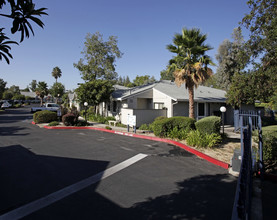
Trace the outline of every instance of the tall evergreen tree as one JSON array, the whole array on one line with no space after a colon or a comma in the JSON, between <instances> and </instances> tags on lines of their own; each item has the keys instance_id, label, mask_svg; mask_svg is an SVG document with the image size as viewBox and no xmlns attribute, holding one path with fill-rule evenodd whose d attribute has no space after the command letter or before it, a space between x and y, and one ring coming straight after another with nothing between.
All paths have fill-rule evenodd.
<instances>
[{"instance_id":1,"label":"tall evergreen tree","mask_svg":"<svg viewBox=\"0 0 277 220\"><path fill-rule=\"evenodd\" d=\"M216 54L216 58L218 62L218 67L216 71L216 74L217 86L222 89L227 90L229 89L232 82L232 79L235 73L239 73L245 66L247 61L245 58L248 56L242 56L244 41L241 33L241 29L239 28L235 28L232 35L234 41L232 42L228 40L227 39L222 42L218 49L218 53Z\"/></svg>"}]
</instances>

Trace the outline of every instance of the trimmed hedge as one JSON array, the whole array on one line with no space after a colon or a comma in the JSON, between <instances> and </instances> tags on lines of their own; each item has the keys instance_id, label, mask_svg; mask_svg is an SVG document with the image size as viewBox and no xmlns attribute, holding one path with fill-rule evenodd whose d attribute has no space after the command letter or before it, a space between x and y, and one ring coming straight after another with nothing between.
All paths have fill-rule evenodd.
<instances>
[{"instance_id":1,"label":"trimmed hedge","mask_svg":"<svg viewBox=\"0 0 277 220\"><path fill-rule=\"evenodd\" d=\"M72 113L68 113L62 116L62 121L65 126L73 126L77 124L78 120L78 114L76 117L76 115Z\"/></svg>"},{"instance_id":2,"label":"trimmed hedge","mask_svg":"<svg viewBox=\"0 0 277 220\"><path fill-rule=\"evenodd\" d=\"M202 134L206 133L207 134L211 134L213 133L220 134L221 118L216 116L210 116L201 119L195 123L195 126L198 131Z\"/></svg>"},{"instance_id":3,"label":"trimmed hedge","mask_svg":"<svg viewBox=\"0 0 277 220\"><path fill-rule=\"evenodd\" d=\"M277 160L277 139L276 135L273 134L275 133L265 133L267 134L263 135L263 158L265 165L265 169L268 170L269 170L275 166L276 168Z\"/></svg>"},{"instance_id":4,"label":"trimmed hedge","mask_svg":"<svg viewBox=\"0 0 277 220\"><path fill-rule=\"evenodd\" d=\"M39 111L35 113L34 112L33 119L35 123L49 123L53 121L57 121L57 114L58 113L47 110L42 110L44 111Z\"/></svg>"},{"instance_id":5,"label":"trimmed hedge","mask_svg":"<svg viewBox=\"0 0 277 220\"><path fill-rule=\"evenodd\" d=\"M161 137L168 137L172 136L172 132L174 129L175 127L175 131L179 131L184 130L188 131L194 129L195 129L195 120L191 118L187 117L178 116L176 117L167 118L156 120L151 124L151 127L155 135Z\"/></svg>"}]
</instances>

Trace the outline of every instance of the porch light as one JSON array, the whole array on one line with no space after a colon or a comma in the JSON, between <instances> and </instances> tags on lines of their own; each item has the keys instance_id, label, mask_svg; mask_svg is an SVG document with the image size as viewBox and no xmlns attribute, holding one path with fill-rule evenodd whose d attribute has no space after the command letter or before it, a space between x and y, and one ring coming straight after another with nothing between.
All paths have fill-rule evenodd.
<instances>
[{"instance_id":1,"label":"porch light","mask_svg":"<svg viewBox=\"0 0 277 220\"><path fill-rule=\"evenodd\" d=\"M221 106L220 109L220 110L222 114L222 118L223 130L223 137L224 135L224 114L226 111L226 107L225 106Z\"/></svg>"}]
</instances>

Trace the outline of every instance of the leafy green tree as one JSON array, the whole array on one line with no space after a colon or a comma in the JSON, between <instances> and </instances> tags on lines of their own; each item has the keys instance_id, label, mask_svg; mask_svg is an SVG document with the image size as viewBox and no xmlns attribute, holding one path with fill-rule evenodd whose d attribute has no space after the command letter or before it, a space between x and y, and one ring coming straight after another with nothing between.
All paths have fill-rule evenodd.
<instances>
[{"instance_id":1,"label":"leafy green tree","mask_svg":"<svg viewBox=\"0 0 277 220\"><path fill-rule=\"evenodd\" d=\"M175 34L173 40L173 44L168 45L167 48L169 51L176 54L169 62L169 70L174 72L175 82L179 87L184 83L189 93L189 117L194 119L194 87L196 87L200 84L208 79L211 74L212 76L212 70L207 66L213 64L210 58L205 54L208 50L212 49L209 45L205 44L206 38L207 40L207 35L201 33L199 29L190 29L182 28L182 34Z\"/></svg>"},{"instance_id":2,"label":"leafy green tree","mask_svg":"<svg viewBox=\"0 0 277 220\"><path fill-rule=\"evenodd\" d=\"M56 98L56 102L57 102L57 98L60 97L62 97L64 95L65 91L65 86L62 84L57 82L55 83L54 83L52 87L51 87L49 91L52 96Z\"/></svg>"},{"instance_id":3,"label":"leafy green tree","mask_svg":"<svg viewBox=\"0 0 277 220\"><path fill-rule=\"evenodd\" d=\"M32 92L35 92L37 87L37 81L36 80L32 80L30 84L29 85L30 88Z\"/></svg>"},{"instance_id":4,"label":"leafy green tree","mask_svg":"<svg viewBox=\"0 0 277 220\"><path fill-rule=\"evenodd\" d=\"M152 76L151 78L149 75L139 76L137 75L133 82L134 86L140 86L155 82L156 81L154 77Z\"/></svg>"},{"instance_id":5,"label":"leafy green tree","mask_svg":"<svg viewBox=\"0 0 277 220\"><path fill-rule=\"evenodd\" d=\"M14 95L10 92L12 91L6 90L3 92L2 98L5 100L11 100L13 96Z\"/></svg>"},{"instance_id":6,"label":"leafy green tree","mask_svg":"<svg viewBox=\"0 0 277 220\"><path fill-rule=\"evenodd\" d=\"M31 32L34 36L34 32L31 23L28 21L32 21L42 28L44 25L42 21L37 17L43 15L47 15L46 11L45 13L46 8L35 9L35 4L30 0L26 1L20 0L14 1L16 0L0 0L0 10L2 10L4 5L6 5L6 1L10 7L10 14L4 14L0 13L0 15L13 20L11 31L12 34L15 34L17 32L21 32L21 38L20 42L24 41L24 37L29 38ZM0 60L5 59L9 65L9 58L13 58L10 52L11 48L8 44L19 44L14 41L9 41L9 39L4 32L3 33L4 28L0 28Z\"/></svg>"},{"instance_id":7,"label":"leafy green tree","mask_svg":"<svg viewBox=\"0 0 277 220\"><path fill-rule=\"evenodd\" d=\"M2 99L3 93L4 93L7 82L6 82L2 79L0 79L0 99Z\"/></svg>"},{"instance_id":8,"label":"leafy green tree","mask_svg":"<svg viewBox=\"0 0 277 220\"><path fill-rule=\"evenodd\" d=\"M75 91L77 94L78 98L81 103L87 102L87 103L92 106L96 106L95 107L97 113L97 105L110 99L110 96L113 91L113 86L111 81L107 80L94 80L81 84Z\"/></svg>"},{"instance_id":9,"label":"leafy green tree","mask_svg":"<svg viewBox=\"0 0 277 220\"><path fill-rule=\"evenodd\" d=\"M94 34L87 34L84 48L82 52L85 58L80 59L78 63L74 63L74 67L75 67L79 70L83 80L90 81L98 79L109 80L115 81L117 78L117 74L115 70L115 62L117 58L121 58L122 54L119 49L117 45L117 37L113 36L109 37L108 41L104 41L102 36L98 31Z\"/></svg>"},{"instance_id":10,"label":"leafy green tree","mask_svg":"<svg viewBox=\"0 0 277 220\"><path fill-rule=\"evenodd\" d=\"M21 91L25 92L30 92L30 90L28 86L26 88Z\"/></svg>"},{"instance_id":11,"label":"leafy green tree","mask_svg":"<svg viewBox=\"0 0 277 220\"><path fill-rule=\"evenodd\" d=\"M252 63L254 63L254 67L253 71L255 72L254 76L258 82L255 88L254 92L261 92L255 97L261 101L268 101L274 93L273 88L276 88L277 84L277 49L277 0L252 0L247 2L250 9L249 14L246 14L241 23L243 25L250 31L250 37L246 44L247 53L250 55ZM266 88L268 89L266 92Z\"/></svg>"},{"instance_id":12,"label":"leafy green tree","mask_svg":"<svg viewBox=\"0 0 277 220\"><path fill-rule=\"evenodd\" d=\"M52 73L52 75L55 79L57 84L57 79L61 77L62 73L61 69L58 67L54 67Z\"/></svg>"},{"instance_id":13,"label":"leafy green tree","mask_svg":"<svg viewBox=\"0 0 277 220\"><path fill-rule=\"evenodd\" d=\"M216 58L219 64L216 72L217 86L218 87L225 90L228 90L232 82L232 77L233 77L235 73L240 72L245 66L248 60L246 55L244 52L244 40L240 28L235 28L232 35L234 41L232 42L226 39L222 43L219 47L218 49L218 53L216 54Z\"/></svg>"},{"instance_id":14,"label":"leafy green tree","mask_svg":"<svg viewBox=\"0 0 277 220\"><path fill-rule=\"evenodd\" d=\"M41 100L41 107L43 104L43 98L48 95L49 92L47 83L43 81L39 81L41 82L38 82L37 87L35 93L36 91L37 96L39 96Z\"/></svg>"},{"instance_id":15,"label":"leafy green tree","mask_svg":"<svg viewBox=\"0 0 277 220\"><path fill-rule=\"evenodd\" d=\"M274 59L276 60L277 53L276 49L277 37L277 4L276 0L252 0L247 2L248 5L251 10L249 14L246 14L241 23L243 25L250 30L250 39L245 43L248 48L250 54L254 59L261 55L261 59L265 65L275 65Z\"/></svg>"},{"instance_id":16,"label":"leafy green tree","mask_svg":"<svg viewBox=\"0 0 277 220\"><path fill-rule=\"evenodd\" d=\"M168 80L173 81L175 80L174 75L172 69L167 66L167 69L161 71L160 74L160 80Z\"/></svg>"},{"instance_id":17,"label":"leafy green tree","mask_svg":"<svg viewBox=\"0 0 277 220\"><path fill-rule=\"evenodd\" d=\"M13 96L21 93L20 92L19 86L12 85L8 90L9 91L13 94Z\"/></svg>"},{"instance_id":18,"label":"leafy green tree","mask_svg":"<svg viewBox=\"0 0 277 220\"><path fill-rule=\"evenodd\" d=\"M12 100L25 100L25 96L21 94L15 94L12 98Z\"/></svg>"},{"instance_id":19,"label":"leafy green tree","mask_svg":"<svg viewBox=\"0 0 277 220\"><path fill-rule=\"evenodd\" d=\"M126 76L126 79L124 76L123 81L123 85L126 87L133 87L134 86L132 82L130 81L129 76Z\"/></svg>"},{"instance_id":20,"label":"leafy green tree","mask_svg":"<svg viewBox=\"0 0 277 220\"><path fill-rule=\"evenodd\" d=\"M235 108L239 108L244 104L254 104L255 100L255 95L253 92L253 87L254 83L253 79L252 74L246 72L242 72L240 73L236 73L233 77L233 81L226 95L227 99L227 104L229 104L233 107Z\"/></svg>"}]
</instances>

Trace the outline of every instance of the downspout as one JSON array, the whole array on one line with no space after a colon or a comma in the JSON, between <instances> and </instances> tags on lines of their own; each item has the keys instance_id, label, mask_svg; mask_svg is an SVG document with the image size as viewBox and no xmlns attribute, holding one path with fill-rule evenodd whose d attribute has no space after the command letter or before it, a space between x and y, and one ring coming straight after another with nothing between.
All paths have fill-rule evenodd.
<instances>
[{"instance_id":1,"label":"downspout","mask_svg":"<svg viewBox=\"0 0 277 220\"><path fill-rule=\"evenodd\" d=\"M178 104L178 103L177 99L176 101L172 103L172 112L171 117L175 116L173 114L174 109L174 105ZM173 99L173 101L174 101L174 100Z\"/></svg>"}]
</instances>

